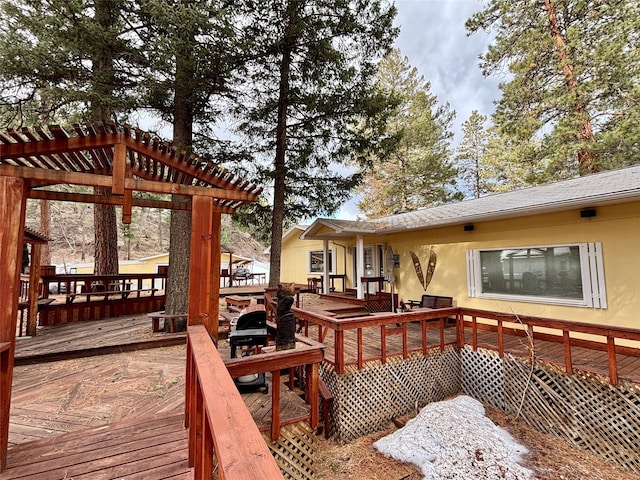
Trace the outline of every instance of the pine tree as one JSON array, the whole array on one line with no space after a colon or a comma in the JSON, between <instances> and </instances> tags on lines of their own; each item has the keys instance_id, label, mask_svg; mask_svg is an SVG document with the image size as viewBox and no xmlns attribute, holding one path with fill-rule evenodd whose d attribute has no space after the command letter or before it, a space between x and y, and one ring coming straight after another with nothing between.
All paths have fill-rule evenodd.
<instances>
[{"instance_id":1,"label":"pine tree","mask_svg":"<svg viewBox=\"0 0 640 480\"><path fill-rule=\"evenodd\" d=\"M386 95L392 96L397 102L387 126L387 135L395 140L395 149L390 155L383 157L371 156L369 166L365 171L363 184L360 190L362 199L358 204L359 209L369 217L380 217L399 211L406 211L450 201L462 197L454 189L456 170L450 159L451 125L454 115L447 104L439 106L436 96L430 92L430 85L398 50L394 48L380 63L377 74L377 89Z\"/></svg>"},{"instance_id":2,"label":"pine tree","mask_svg":"<svg viewBox=\"0 0 640 480\"><path fill-rule=\"evenodd\" d=\"M501 84L503 96L498 103L494 121L501 134L509 135L515 142L539 141L547 159L544 175L546 179L585 174L627 163L623 159L626 153L637 151L639 135L628 128L639 117L638 88L640 77L640 53L637 48L640 17L640 6L637 1L619 0L600 0L589 2L578 0L546 0L535 2L520 0L492 0L487 7L466 22L470 34L482 29L495 31L494 42L483 56L481 64L486 75L509 71L508 80Z\"/></svg>"},{"instance_id":3,"label":"pine tree","mask_svg":"<svg viewBox=\"0 0 640 480\"><path fill-rule=\"evenodd\" d=\"M246 84L241 88L247 101L236 110L239 131L246 139L255 160L255 173L261 184L272 187L273 208L260 204L250 206L253 218L260 216L269 218L271 245L270 286L275 287L279 283L281 242L284 227L296 220L334 212L350 195L359 180L359 176L337 167L380 147L381 120L387 106L387 100L371 90L376 63L390 47L397 32L392 23L396 10L381 0L270 0L253 4L254 9L244 23L246 37L253 40L254 57L246 68Z\"/></svg>"},{"instance_id":4,"label":"pine tree","mask_svg":"<svg viewBox=\"0 0 640 480\"><path fill-rule=\"evenodd\" d=\"M463 124L463 139L457 150L456 160L458 161L459 175L470 195L476 199L488 192L485 184L486 180L483 176L482 171L482 159L486 150L488 141L488 134L484 127L487 120L486 116L480 114L477 110L473 110L470 116Z\"/></svg>"},{"instance_id":5,"label":"pine tree","mask_svg":"<svg viewBox=\"0 0 640 480\"><path fill-rule=\"evenodd\" d=\"M25 122L43 124L62 119L68 124L74 120L109 121L126 112L132 105L130 88L136 76L133 60L140 58L127 34L129 13L125 8L129 3L122 0L95 0L91 2L55 0L17 0L1 2L2 18L0 22L0 72L2 117L13 127L23 126ZM95 236L95 273L100 274L112 274L118 271L116 209L111 205L96 205L94 212ZM96 194L107 194L101 189L96 189Z\"/></svg>"}]
</instances>

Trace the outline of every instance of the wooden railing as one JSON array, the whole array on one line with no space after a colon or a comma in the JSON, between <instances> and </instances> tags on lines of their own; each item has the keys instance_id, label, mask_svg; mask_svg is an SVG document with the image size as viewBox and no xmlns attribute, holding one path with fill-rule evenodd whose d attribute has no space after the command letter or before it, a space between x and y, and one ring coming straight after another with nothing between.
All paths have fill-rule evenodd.
<instances>
[{"instance_id":1,"label":"wooden railing","mask_svg":"<svg viewBox=\"0 0 640 480\"><path fill-rule=\"evenodd\" d=\"M333 354L326 355L325 361L334 365L336 373L344 373L347 366L354 365L360 370L367 361L380 359L384 364L390 356L401 356L406 359L410 353L418 351L426 355L429 349L438 347L443 351L448 344L461 348L469 344L474 351L480 347L496 351L501 358L506 351L521 356L529 356L533 349L536 358L562 366L567 373L571 374L576 366L575 353L579 349L604 353L601 358L585 364L588 355L580 350L580 369L607 376L611 384L616 385L619 381L620 356L625 356L626 379L639 382L640 360L634 364L633 359L640 359L640 330L529 316L452 307L432 310L425 309L399 314L378 314L353 318L336 319L331 312L317 312L293 309L306 335L310 332L310 325L317 329L317 341L322 342L330 340L330 332L333 336ZM410 348L407 338L409 324L420 323L420 347ZM402 336L402 345L400 351L388 351L387 337L394 334ZM345 348L345 334L355 332L355 360L348 360L354 355ZM439 342L427 344L427 331L435 328L439 333ZM445 335L445 328L452 319L456 321L455 339ZM370 333L365 343L363 331L372 327L379 327L379 335L372 339ZM366 347L371 351L374 346L380 354L366 359L364 352ZM562 347L559 355L552 349L553 344ZM518 341L511 343L521 348L509 348L509 339ZM629 345L621 344L624 339ZM352 341L350 348L354 349Z\"/></svg>"},{"instance_id":2,"label":"wooden railing","mask_svg":"<svg viewBox=\"0 0 640 480\"><path fill-rule=\"evenodd\" d=\"M194 478L198 480L211 479L214 468L214 453L217 460L218 478L231 480L260 479L270 480L284 478L274 458L271 454L210 337L204 326L188 326L185 418L185 422L189 432L189 465L194 468Z\"/></svg>"},{"instance_id":3,"label":"wooden railing","mask_svg":"<svg viewBox=\"0 0 640 480\"><path fill-rule=\"evenodd\" d=\"M129 290L133 291L154 288L163 289L166 281L166 274L158 273L130 273L128 274L105 275L79 274L45 275L41 277L41 295L46 298L49 294L50 286L56 285L56 292L63 292L67 295L100 290L107 291L124 291Z\"/></svg>"},{"instance_id":4,"label":"wooden railing","mask_svg":"<svg viewBox=\"0 0 640 480\"><path fill-rule=\"evenodd\" d=\"M406 358L413 352L417 351L427 355L429 348L438 347L442 352L447 345L456 345L456 338L446 342L445 333L445 328L448 317L455 317L457 313L457 308L433 310L419 310L402 314L383 313L359 317L338 319L332 316L327 312L321 313L292 308L298 320L302 323L305 335L309 335L309 325L317 326L318 342L325 342L328 330L333 331L334 351L333 357L327 356L325 360L333 365L338 374L344 373L347 365L356 365L358 369L362 368L365 362L373 360L379 360L385 363L389 357L401 355ZM379 333L379 347L380 355L365 357L364 329L377 328ZM414 322L420 323L421 345L416 348L410 348L407 339L407 334L408 325ZM345 347L345 332L355 332L356 340L356 361L347 361L347 353ZM387 336L396 334L402 336L402 346L400 351L390 352L387 347ZM436 329L439 333L439 340L437 345L429 345L427 341L427 334L429 329Z\"/></svg>"},{"instance_id":5,"label":"wooden railing","mask_svg":"<svg viewBox=\"0 0 640 480\"><path fill-rule=\"evenodd\" d=\"M279 351L234 359L225 364L203 326L189 326L187 338L187 364L185 417L189 432L189 460L194 469L196 479L210 478L216 456L219 477L230 480L259 479L269 480L283 478L257 427L237 390L232 378L255 373L270 372L272 377L271 388L272 401L271 438L275 440L280 436L280 371L300 367L305 369L305 397L310 406L310 414L295 421L308 420L312 429L318 426L318 366L322 362L324 346L308 339L297 337L298 347L292 350Z\"/></svg>"},{"instance_id":6,"label":"wooden railing","mask_svg":"<svg viewBox=\"0 0 640 480\"><path fill-rule=\"evenodd\" d=\"M617 355L640 358L640 330L620 327L602 326L587 323L469 309L460 308L458 326L458 346L470 345L474 351L480 347L496 351L501 358L510 349L505 346L509 337L518 339L525 344L529 355L533 353L536 357L563 366L566 373L572 374L575 366L572 351L574 347L606 353L606 361L599 362L606 366L604 372L595 360L591 365L581 365L581 369L608 376L611 385L617 385L619 380ZM548 355L551 349L540 346L544 342L562 345L562 359ZM495 342L480 342L481 332L493 332L496 338ZM619 340L638 342L637 347L617 344ZM470 342L465 334L467 328L471 330Z\"/></svg>"}]
</instances>

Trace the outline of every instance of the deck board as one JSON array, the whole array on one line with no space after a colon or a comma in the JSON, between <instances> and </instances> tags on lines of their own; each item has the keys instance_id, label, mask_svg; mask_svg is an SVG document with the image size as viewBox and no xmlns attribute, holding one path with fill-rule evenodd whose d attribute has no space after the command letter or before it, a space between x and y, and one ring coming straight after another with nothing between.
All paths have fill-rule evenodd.
<instances>
[{"instance_id":1,"label":"deck board","mask_svg":"<svg viewBox=\"0 0 640 480\"><path fill-rule=\"evenodd\" d=\"M170 478L183 479L190 478L190 471L187 462L188 441L182 413L135 421L131 420L124 422L68 434L51 436L39 441L13 447L9 452L8 469L0 475L0 479L19 479L48 480L68 478L96 480L114 478L151 478L155 479Z\"/></svg>"}]
</instances>

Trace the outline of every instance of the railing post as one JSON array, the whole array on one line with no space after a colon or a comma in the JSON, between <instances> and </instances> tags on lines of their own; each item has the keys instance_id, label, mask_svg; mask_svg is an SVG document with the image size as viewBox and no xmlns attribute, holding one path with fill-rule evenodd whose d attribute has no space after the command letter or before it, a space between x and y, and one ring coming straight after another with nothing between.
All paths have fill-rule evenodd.
<instances>
[{"instance_id":1,"label":"railing post","mask_svg":"<svg viewBox=\"0 0 640 480\"><path fill-rule=\"evenodd\" d=\"M310 420L311 428L314 429L318 426L319 412L319 377L318 364L316 363L305 366L307 383L306 388L306 393L311 410L311 416Z\"/></svg>"},{"instance_id":2,"label":"railing post","mask_svg":"<svg viewBox=\"0 0 640 480\"><path fill-rule=\"evenodd\" d=\"M567 374L573 374L572 361L571 347L570 336L569 331L563 329L563 340L564 352L565 366L565 370Z\"/></svg>"},{"instance_id":3,"label":"railing post","mask_svg":"<svg viewBox=\"0 0 640 480\"><path fill-rule=\"evenodd\" d=\"M362 328L358 328L357 331L357 362L358 370L361 370L363 367L363 333Z\"/></svg>"},{"instance_id":4,"label":"railing post","mask_svg":"<svg viewBox=\"0 0 640 480\"><path fill-rule=\"evenodd\" d=\"M193 434L194 454L195 480L202 480L206 478L203 469L203 458L204 452L202 447L203 445L203 431L207 430L206 420L206 416L203 411L204 402L202 389L199 384L199 379L196 377L194 414L192 426L193 432L190 432L190 439Z\"/></svg>"},{"instance_id":5,"label":"railing post","mask_svg":"<svg viewBox=\"0 0 640 480\"><path fill-rule=\"evenodd\" d=\"M386 364L386 339L385 330L386 326L381 324L380 329L380 333L381 355L381 360L382 364Z\"/></svg>"},{"instance_id":6,"label":"railing post","mask_svg":"<svg viewBox=\"0 0 640 480\"><path fill-rule=\"evenodd\" d=\"M408 347L407 328L407 324L406 322L402 322L402 333L403 353L403 358L406 359L408 358Z\"/></svg>"},{"instance_id":7,"label":"railing post","mask_svg":"<svg viewBox=\"0 0 640 480\"><path fill-rule=\"evenodd\" d=\"M444 322L444 318L440 318L439 321L439 325L440 347L440 351L444 353L445 347L445 341Z\"/></svg>"},{"instance_id":8,"label":"railing post","mask_svg":"<svg viewBox=\"0 0 640 480\"><path fill-rule=\"evenodd\" d=\"M498 322L497 326L498 334L498 349L499 357L502 358L504 357L504 343L503 324L501 318L496 321Z\"/></svg>"},{"instance_id":9,"label":"railing post","mask_svg":"<svg viewBox=\"0 0 640 480\"><path fill-rule=\"evenodd\" d=\"M422 353L425 357L428 353L427 337L427 323L425 319L420 320L421 326L421 333L422 349Z\"/></svg>"},{"instance_id":10,"label":"railing post","mask_svg":"<svg viewBox=\"0 0 640 480\"><path fill-rule=\"evenodd\" d=\"M280 370L272 371L272 410L271 439L275 441L279 438L280 434Z\"/></svg>"},{"instance_id":11,"label":"railing post","mask_svg":"<svg viewBox=\"0 0 640 480\"><path fill-rule=\"evenodd\" d=\"M607 334L607 347L608 355L609 371L610 383L615 386L618 385L617 360L615 342L615 338Z\"/></svg>"},{"instance_id":12,"label":"railing post","mask_svg":"<svg viewBox=\"0 0 640 480\"><path fill-rule=\"evenodd\" d=\"M334 330L334 340L335 364L336 372L339 374L343 374L345 370L344 347L344 332L341 330Z\"/></svg>"},{"instance_id":13,"label":"railing post","mask_svg":"<svg viewBox=\"0 0 640 480\"><path fill-rule=\"evenodd\" d=\"M472 347L474 352L477 351L478 347L478 334L477 319L475 315L473 315L472 318Z\"/></svg>"}]
</instances>

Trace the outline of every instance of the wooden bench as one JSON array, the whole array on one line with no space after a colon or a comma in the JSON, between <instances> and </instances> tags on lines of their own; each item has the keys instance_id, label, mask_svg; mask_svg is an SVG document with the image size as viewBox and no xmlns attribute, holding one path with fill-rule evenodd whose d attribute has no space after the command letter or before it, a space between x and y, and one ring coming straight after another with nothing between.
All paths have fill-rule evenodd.
<instances>
[{"instance_id":1,"label":"wooden bench","mask_svg":"<svg viewBox=\"0 0 640 480\"><path fill-rule=\"evenodd\" d=\"M187 314L173 314L175 315L166 314L165 311L161 311L157 312L149 313L148 316L152 321L152 332L160 332L159 323L161 318L164 322L165 327L168 321L168 333L175 333L176 330L175 325L175 321L185 319L187 318Z\"/></svg>"},{"instance_id":2,"label":"wooden bench","mask_svg":"<svg viewBox=\"0 0 640 480\"><path fill-rule=\"evenodd\" d=\"M422 296L421 300L409 300L408 303L411 309L415 307L420 308L428 308L433 309L453 307L453 298L448 296L444 296L430 295L426 294Z\"/></svg>"},{"instance_id":3,"label":"wooden bench","mask_svg":"<svg viewBox=\"0 0 640 480\"><path fill-rule=\"evenodd\" d=\"M66 303L73 303L76 297L81 296L85 296L88 303L92 297L104 297L105 301L110 295L119 295L123 300L127 298L132 294L136 294L136 298L140 298L140 294L146 292L150 292L152 297L153 297L158 289L156 288L151 288L147 289L122 290L104 291L97 291L74 293L68 293L66 296Z\"/></svg>"},{"instance_id":4,"label":"wooden bench","mask_svg":"<svg viewBox=\"0 0 640 480\"><path fill-rule=\"evenodd\" d=\"M234 295L230 295L225 297L226 306L229 312L238 312L247 307L251 304L251 297Z\"/></svg>"}]
</instances>

